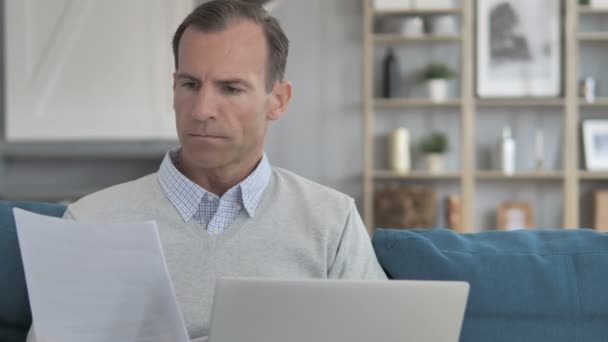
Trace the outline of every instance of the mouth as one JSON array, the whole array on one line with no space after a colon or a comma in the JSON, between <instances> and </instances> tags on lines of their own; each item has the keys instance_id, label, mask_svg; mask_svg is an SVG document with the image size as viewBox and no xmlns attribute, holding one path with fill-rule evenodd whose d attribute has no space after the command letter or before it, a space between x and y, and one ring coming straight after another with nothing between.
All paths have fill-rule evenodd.
<instances>
[{"instance_id":1,"label":"mouth","mask_svg":"<svg viewBox=\"0 0 608 342\"><path fill-rule=\"evenodd\" d=\"M208 134L200 134L192 133L187 135L190 137L196 139L216 140L222 139L226 139L228 137L218 135Z\"/></svg>"}]
</instances>

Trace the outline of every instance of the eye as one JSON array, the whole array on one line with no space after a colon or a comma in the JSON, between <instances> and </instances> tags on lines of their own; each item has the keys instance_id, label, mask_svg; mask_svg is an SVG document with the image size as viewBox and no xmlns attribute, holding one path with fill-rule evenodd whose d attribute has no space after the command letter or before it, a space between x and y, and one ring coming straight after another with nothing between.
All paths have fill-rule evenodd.
<instances>
[{"instance_id":1,"label":"eye","mask_svg":"<svg viewBox=\"0 0 608 342\"><path fill-rule=\"evenodd\" d=\"M241 93L242 91L242 90L236 87L228 85L226 85L222 87L222 91L227 94L231 95L235 95Z\"/></svg>"},{"instance_id":2,"label":"eye","mask_svg":"<svg viewBox=\"0 0 608 342\"><path fill-rule=\"evenodd\" d=\"M185 81L181 83L181 85L182 87L190 90L192 89L196 89L197 87L197 86L196 82L192 81Z\"/></svg>"}]
</instances>

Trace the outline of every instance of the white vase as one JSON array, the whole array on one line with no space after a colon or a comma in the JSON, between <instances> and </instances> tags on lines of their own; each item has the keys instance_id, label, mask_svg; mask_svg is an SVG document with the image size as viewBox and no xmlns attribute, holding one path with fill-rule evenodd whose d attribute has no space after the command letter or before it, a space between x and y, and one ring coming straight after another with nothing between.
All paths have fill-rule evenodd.
<instances>
[{"instance_id":1,"label":"white vase","mask_svg":"<svg viewBox=\"0 0 608 342\"><path fill-rule=\"evenodd\" d=\"M444 168L444 158L443 154L437 153L431 153L425 155L427 169L429 173L436 174L443 172Z\"/></svg>"},{"instance_id":2,"label":"white vase","mask_svg":"<svg viewBox=\"0 0 608 342\"><path fill-rule=\"evenodd\" d=\"M443 102L447 100L448 87L447 80L443 79L432 79L427 82L427 87L429 96L432 102Z\"/></svg>"},{"instance_id":3,"label":"white vase","mask_svg":"<svg viewBox=\"0 0 608 342\"><path fill-rule=\"evenodd\" d=\"M456 33L456 27L455 18L451 15L442 15L436 16L431 17L430 22L430 30L432 34L437 35L451 35Z\"/></svg>"}]
</instances>

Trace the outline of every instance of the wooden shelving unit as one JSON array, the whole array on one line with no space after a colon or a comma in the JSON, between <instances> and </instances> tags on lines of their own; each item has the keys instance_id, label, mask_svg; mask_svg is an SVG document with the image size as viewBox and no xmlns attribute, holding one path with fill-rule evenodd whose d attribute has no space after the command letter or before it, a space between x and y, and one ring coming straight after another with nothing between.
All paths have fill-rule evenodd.
<instances>
[{"instance_id":1,"label":"wooden shelving unit","mask_svg":"<svg viewBox=\"0 0 608 342\"><path fill-rule=\"evenodd\" d=\"M371 14L377 17L382 16L408 15L429 15L452 14L460 14L464 11L459 8L433 9L424 10L422 9L396 10L380 10L374 11L371 7L367 0L364 0L364 6L369 7ZM370 30L365 32L371 32Z\"/></svg>"},{"instance_id":2,"label":"wooden shelving unit","mask_svg":"<svg viewBox=\"0 0 608 342\"><path fill-rule=\"evenodd\" d=\"M564 98L523 98L519 99L499 98L484 98L482 99L476 99L476 103L478 107L562 107L564 104Z\"/></svg>"},{"instance_id":3,"label":"wooden shelving unit","mask_svg":"<svg viewBox=\"0 0 608 342\"><path fill-rule=\"evenodd\" d=\"M426 43L449 42L460 42L462 38L460 35L428 35L416 37L408 37L396 34L375 34L371 37L375 43L405 44L408 43Z\"/></svg>"},{"instance_id":4,"label":"wooden shelving unit","mask_svg":"<svg viewBox=\"0 0 608 342\"><path fill-rule=\"evenodd\" d=\"M608 98L598 98L593 102L589 103L582 100L579 101L579 105L582 107L591 108L598 107L608 107Z\"/></svg>"},{"instance_id":5,"label":"wooden shelving unit","mask_svg":"<svg viewBox=\"0 0 608 342\"><path fill-rule=\"evenodd\" d=\"M459 99L451 99L441 102L434 102L428 99L420 98L422 99L413 99L401 98L387 99L377 98L373 100L373 106L376 108L418 108L422 107L437 108L442 108L459 107L462 105L462 101Z\"/></svg>"},{"instance_id":6,"label":"wooden shelving unit","mask_svg":"<svg viewBox=\"0 0 608 342\"><path fill-rule=\"evenodd\" d=\"M608 32L584 32L578 34L578 40L582 42L589 41L595 42L598 41L607 41L608 43Z\"/></svg>"},{"instance_id":7,"label":"wooden shelving unit","mask_svg":"<svg viewBox=\"0 0 608 342\"><path fill-rule=\"evenodd\" d=\"M608 180L608 171L603 172L595 171L579 171L579 176L581 180Z\"/></svg>"},{"instance_id":8,"label":"wooden shelving unit","mask_svg":"<svg viewBox=\"0 0 608 342\"><path fill-rule=\"evenodd\" d=\"M580 226L580 183L585 180L608 181L608 172L579 171L580 131L580 117L579 112L580 108L608 107L608 98L599 98L592 103L586 103L578 97L579 49L581 43L608 42L608 32L579 33L579 15L608 15L608 9L597 9L578 5L578 0L564 0L565 12L563 23L563 96L559 98L522 98L514 99L492 98L478 98L475 94L475 72L474 63L476 54L475 45L474 0L461 0L462 8L427 11L373 11L371 0L363 0L364 8L363 28L364 46L364 178L364 219L369 230L373 233L373 190L376 182L395 181L438 181L458 183L462 205L462 224L466 231L475 231L479 228L474 226L477 187L479 183L497 182L501 184L514 181L513 186L525 187L526 182L556 183L561 189L563 207L561 219L563 228L576 228ZM401 109L418 108L443 110L447 115L455 108L460 121L460 142L452 142L458 144L460 171L437 175L417 171L403 174L378 169L374 162L374 132L376 112L390 108ZM560 170L539 172L519 172L509 176L496 171L476 170L476 122L482 114L475 114L480 110L489 108L510 108L524 110L529 108L547 109L551 112L561 113L560 156ZM434 103L426 99L380 99L374 97L374 49L387 43L394 44L419 43L460 43L461 61L459 73L460 97L443 103ZM404 38L397 35L374 34L373 27L375 20L384 16L427 15L432 14L451 14L460 17L459 35L436 37Z\"/></svg>"},{"instance_id":9,"label":"wooden shelving unit","mask_svg":"<svg viewBox=\"0 0 608 342\"><path fill-rule=\"evenodd\" d=\"M608 8L594 8L590 6L579 6L578 11L580 14L585 15L597 15L608 14Z\"/></svg>"},{"instance_id":10,"label":"wooden shelving unit","mask_svg":"<svg viewBox=\"0 0 608 342\"><path fill-rule=\"evenodd\" d=\"M392 171L382 170L375 170L373 175L376 180L459 180L461 176L461 172L450 172L434 173L430 173L423 171L412 171L405 173L401 173Z\"/></svg>"},{"instance_id":11,"label":"wooden shelving unit","mask_svg":"<svg viewBox=\"0 0 608 342\"><path fill-rule=\"evenodd\" d=\"M518 180L522 181L537 180L556 181L560 181L564 179L564 173L559 171L548 171L536 172L532 171L528 172L519 172L509 175L503 173L499 171L476 171L476 178L480 180L501 180L505 181Z\"/></svg>"},{"instance_id":12,"label":"wooden shelving unit","mask_svg":"<svg viewBox=\"0 0 608 342\"><path fill-rule=\"evenodd\" d=\"M437 10L374 11L370 0L363 0L364 12L363 24L364 48L364 136L365 140L364 149L364 174L363 178L364 198L364 205L363 216L370 233L373 233L373 191L375 182L382 181L397 181L402 180L425 181L459 182L463 201L463 226L472 226L472 206L474 194L474 176L473 167L471 162L474 158L471 143L467 137L471 135L474 130L473 122L473 104L471 100L473 96L472 57L470 49L472 48L472 17L473 9L471 0L464 0L461 8L449 8ZM410 108L458 110L462 122L461 126L462 146L469 146L461 156L462 169L457 172L447 172L439 174L433 174L421 171L414 171L404 174L383 170L374 169L373 143L374 121L374 111L382 109L408 109ZM462 58L461 97L437 103L426 99L412 99L406 98L384 99L374 97L373 84L373 52L376 45L388 43L394 44L439 43L459 43L462 47ZM402 37L397 35L373 34L374 19L385 16L424 15L460 15L460 29L458 34L444 36Z\"/></svg>"}]
</instances>

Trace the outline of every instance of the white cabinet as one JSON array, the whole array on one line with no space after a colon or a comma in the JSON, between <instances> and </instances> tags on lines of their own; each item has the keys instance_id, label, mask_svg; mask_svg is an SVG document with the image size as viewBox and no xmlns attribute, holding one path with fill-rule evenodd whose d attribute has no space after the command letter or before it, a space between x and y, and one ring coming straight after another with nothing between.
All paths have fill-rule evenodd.
<instances>
[{"instance_id":1,"label":"white cabinet","mask_svg":"<svg viewBox=\"0 0 608 342\"><path fill-rule=\"evenodd\" d=\"M179 23L193 7L191 0L5 0L5 131L7 140L117 140L172 139L176 137L172 105L172 73L174 69L171 48L171 38Z\"/></svg>"}]
</instances>

